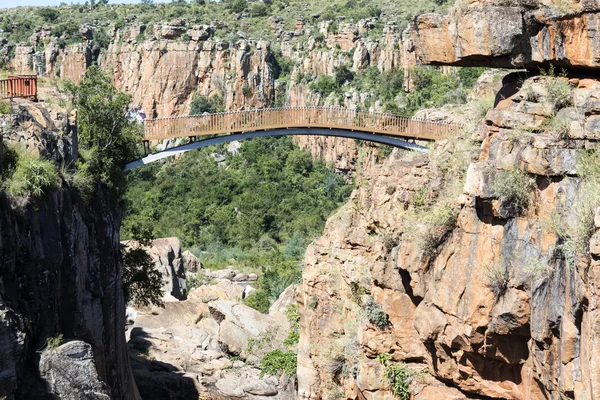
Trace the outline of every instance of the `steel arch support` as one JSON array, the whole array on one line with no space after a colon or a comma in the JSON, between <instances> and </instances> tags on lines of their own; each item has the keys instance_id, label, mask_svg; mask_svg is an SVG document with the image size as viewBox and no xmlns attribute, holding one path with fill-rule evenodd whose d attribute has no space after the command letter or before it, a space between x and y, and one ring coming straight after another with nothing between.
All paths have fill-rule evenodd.
<instances>
[{"instance_id":1,"label":"steel arch support","mask_svg":"<svg viewBox=\"0 0 600 400\"><path fill-rule=\"evenodd\" d=\"M220 136L215 138L207 139L168 149L127 164L124 169L126 172L141 166L166 158L181 154L193 150L213 145L262 137L301 135L330 136L348 138L368 141L421 152L429 152L428 148L407 141L377 134L336 129L308 128L297 128L293 129L278 129Z\"/></svg>"}]
</instances>

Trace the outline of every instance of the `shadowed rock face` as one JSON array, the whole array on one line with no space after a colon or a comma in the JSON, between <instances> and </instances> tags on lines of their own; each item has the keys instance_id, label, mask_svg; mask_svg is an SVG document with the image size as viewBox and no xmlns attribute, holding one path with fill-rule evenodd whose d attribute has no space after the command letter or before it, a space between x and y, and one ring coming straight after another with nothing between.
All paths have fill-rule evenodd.
<instances>
[{"instance_id":1,"label":"shadowed rock face","mask_svg":"<svg viewBox=\"0 0 600 400\"><path fill-rule=\"evenodd\" d=\"M418 59L424 64L463 66L476 66L514 68L528 68L547 67L551 64L559 67L583 69L594 69L600 67L600 37L598 30L600 15L596 7L573 5L569 15L561 15L555 7L542 6L541 2L521 1L510 2L512 6L499 6L494 2L486 1L467 6L456 7L448 15L424 14L416 17L411 25L410 36Z\"/></svg>"},{"instance_id":2,"label":"shadowed rock face","mask_svg":"<svg viewBox=\"0 0 600 400\"><path fill-rule=\"evenodd\" d=\"M111 202L104 188L98 188L88 204L82 204L65 184L34 203L23 207L15 207L15 201L0 192L0 397L31 399L47 398L51 384L39 376L40 350L44 348L47 338L62 334L65 339L78 339L90 345L97 377L105 384L111 397L115 399L137 399L138 395L130 370L124 334L125 310L122 286L122 265L119 240L120 210ZM54 157L61 157L62 152L56 149L69 148L67 136L45 128L56 126L43 118L45 114L29 103L24 105L17 125L6 129L4 139L19 140L26 145L39 148L41 152L51 151ZM44 376L53 376L52 367L45 363Z\"/></svg>"}]
</instances>

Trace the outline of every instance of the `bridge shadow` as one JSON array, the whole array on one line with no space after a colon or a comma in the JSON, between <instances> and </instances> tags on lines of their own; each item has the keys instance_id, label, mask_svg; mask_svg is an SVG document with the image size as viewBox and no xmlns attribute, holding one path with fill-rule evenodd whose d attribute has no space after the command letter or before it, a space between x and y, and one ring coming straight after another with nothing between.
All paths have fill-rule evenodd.
<instances>
[{"instance_id":1,"label":"bridge shadow","mask_svg":"<svg viewBox=\"0 0 600 400\"><path fill-rule=\"evenodd\" d=\"M131 330L128 346L129 356L132 372L139 392L143 400L198 400L200 395L197 389L193 378L187 375L177 367L171 364L154 359L148 354L153 343L149 340L152 337L140 327L136 327Z\"/></svg>"}]
</instances>

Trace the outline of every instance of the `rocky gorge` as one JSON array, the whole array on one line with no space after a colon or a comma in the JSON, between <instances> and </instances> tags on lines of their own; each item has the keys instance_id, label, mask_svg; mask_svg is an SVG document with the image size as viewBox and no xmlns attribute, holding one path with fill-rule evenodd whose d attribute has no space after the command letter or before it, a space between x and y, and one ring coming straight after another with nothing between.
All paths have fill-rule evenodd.
<instances>
[{"instance_id":1,"label":"rocky gorge","mask_svg":"<svg viewBox=\"0 0 600 400\"><path fill-rule=\"evenodd\" d=\"M50 393L59 398L88 398L333 399L600 399L598 368L597 262L600 255L599 165L597 153L600 81L590 73L596 66L595 4L579 3L575 12L561 14L558 5L527 2L502 3L485 1L459 5L447 15L426 14L416 17L405 36L390 24L379 41L368 40L369 23L341 24L334 34L326 22L313 28L297 24L298 36L307 35L305 43L279 42L281 53L295 62L285 89L276 77L272 43L247 39L234 44L211 40L216 28L177 21L155 27L142 38L139 24L113 32L111 45L98 62L113 70L117 87L131 94L154 117L185 115L195 94L223 97L227 110L270 106L283 89L287 105L364 104L363 93L349 91L323 99L303 80L305 75L334 75L337 67L348 64L355 73L373 67L383 71L403 69L419 63L452 66L529 67L529 71L492 70L481 76L467 103L420 111L417 115L464 124L461 136L434 143L428 156L395 149L387 158L367 154L353 141L311 138L300 144L354 177L356 185L350 200L329 219L323 234L307 247L301 284L288 288L265 315L244 304L245 289L235 282L255 280L237 269L209 271L174 238L157 239L148 251L163 277L164 307L129 308L126 314L120 279L119 213L102 194L93 199L92 216L65 182L37 205L17 208L4 197L0 221L2 265L0 285L0 398L42 398ZM57 161L70 160L69 118L23 101L15 116L3 119L5 142L20 142ZM43 73L79 79L91 62L92 49L84 46L60 51L47 46L43 64L35 47L16 49L14 66L45 65ZM295 376L262 374L260 360L271 350L283 347L294 326L287 313L296 304L299 310L298 368ZM69 341L36 357L36 351L61 332ZM188 271L205 279L190 291ZM81 378L74 383L56 371Z\"/></svg>"}]
</instances>

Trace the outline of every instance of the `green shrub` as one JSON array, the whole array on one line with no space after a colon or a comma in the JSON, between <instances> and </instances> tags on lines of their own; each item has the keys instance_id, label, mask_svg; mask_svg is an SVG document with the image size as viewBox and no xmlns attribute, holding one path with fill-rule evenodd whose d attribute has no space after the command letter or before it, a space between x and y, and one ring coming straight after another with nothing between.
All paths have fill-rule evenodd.
<instances>
[{"instance_id":1,"label":"green shrub","mask_svg":"<svg viewBox=\"0 0 600 400\"><path fill-rule=\"evenodd\" d=\"M548 100L553 103L554 107L558 109L572 105L571 87L567 79L567 70L562 70L560 74L557 74L553 65L551 64L548 70L541 69L540 73L546 77L544 85L548 93Z\"/></svg>"},{"instance_id":2,"label":"green shrub","mask_svg":"<svg viewBox=\"0 0 600 400\"><path fill-rule=\"evenodd\" d=\"M527 209L531 203L532 197L532 191L534 187L533 181L525 172L517 168L510 171L504 171L500 173L495 177L493 186L496 196L500 198L501 201L509 204L513 210L519 213Z\"/></svg>"},{"instance_id":3,"label":"green shrub","mask_svg":"<svg viewBox=\"0 0 600 400\"><path fill-rule=\"evenodd\" d=\"M266 354L260 361L261 377L265 374L276 375L283 372L288 376L292 376L296 374L297 362L297 356L293 351L285 352L279 349L276 349Z\"/></svg>"},{"instance_id":4,"label":"green shrub","mask_svg":"<svg viewBox=\"0 0 600 400\"><path fill-rule=\"evenodd\" d=\"M189 115L193 116L196 115L202 115L205 113L215 113L223 111L224 105L222 97L218 96L214 96L209 99L198 94L194 96L192 101Z\"/></svg>"},{"instance_id":5,"label":"green shrub","mask_svg":"<svg viewBox=\"0 0 600 400\"><path fill-rule=\"evenodd\" d=\"M590 240L596 230L594 220L597 208L600 207L600 153L596 150L589 150L581 153L577 160L577 171L580 181L575 202L570 210L557 211L553 214L550 223L559 239L557 247L562 253L569 268L574 269L578 256L588 256ZM565 218L569 218L570 224L564 224ZM575 218L567 217L571 212Z\"/></svg>"},{"instance_id":6,"label":"green shrub","mask_svg":"<svg viewBox=\"0 0 600 400\"><path fill-rule=\"evenodd\" d=\"M348 67L344 65L336 69L334 76L337 87L341 87L346 83L352 82L354 78L354 73L347 68Z\"/></svg>"},{"instance_id":7,"label":"green shrub","mask_svg":"<svg viewBox=\"0 0 600 400\"><path fill-rule=\"evenodd\" d=\"M256 2L251 5L250 10L250 15L253 17L260 17L268 15L268 8L266 4L262 2Z\"/></svg>"},{"instance_id":8,"label":"green shrub","mask_svg":"<svg viewBox=\"0 0 600 400\"><path fill-rule=\"evenodd\" d=\"M244 304L264 314L268 314L271 303L269 295L265 290L260 289L253 292L247 297L244 300Z\"/></svg>"},{"instance_id":9,"label":"green shrub","mask_svg":"<svg viewBox=\"0 0 600 400\"><path fill-rule=\"evenodd\" d=\"M564 79L557 78L555 79L551 79L547 81L546 86L549 96L550 101L554 103L555 108L559 109L572 105L571 91L571 87L569 83Z\"/></svg>"},{"instance_id":10,"label":"green shrub","mask_svg":"<svg viewBox=\"0 0 600 400\"><path fill-rule=\"evenodd\" d=\"M384 375L390 387L390 391L394 394L395 397L401 400L410 400L411 396L410 385L410 380L412 373L409 367L404 363L393 363L391 360L391 356L387 354L380 354L377 358L381 363L384 369Z\"/></svg>"},{"instance_id":11,"label":"green shrub","mask_svg":"<svg viewBox=\"0 0 600 400\"><path fill-rule=\"evenodd\" d=\"M329 75L321 74L318 78L309 85L309 88L313 91L320 94L323 97L328 97L332 93L333 93L340 89L335 79Z\"/></svg>"},{"instance_id":12,"label":"green shrub","mask_svg":"<svg viewBox=\"0 0 600 400\"><path fill-rule=\"evenodd\" d=\"M297 304L290 304L286 311L286 315L290 324L290 332L288 336L284 341L284 345L289 346L294 346L298 345L299 341L300 329L300 317Z\"/></svg>"},{"instance_id":13,"label":"green shrub","mask_svg":"<svg viewBox=\"0 0 600 400\"><path fill-rule=\"evenodd\" d=\"M63 334L59 334L59 335L55 337L51 337L47 339L46 344L46 348L49 349L55 349L60 346L63 340Z\"/></svg>"},{"instance_id":14,"label":"green shrub","mask_svg":"<svg viewBox=\"0 0 600 400\"><path fill-rule=\"evenodd\" d=\"M571 121L568 117L554 115L547 121L546 126L547 128L556 138L561 139L567 138L569 136Z\"/></svg>"},{"instance_id":15,"label":"green shrub","mask_svg":"<svg viewBox=\"0 0 600 400\"><path fill-rule=\"evenodd\" d=\"M418 240L419 246L425 255L431 257L437 254L438 248L448 229L452 228L456 224L457 216L456 212L452 209L450 205L446 203L442 203L437 205L427 212L425 214L419 231Z\"/></svg>"},{"instance_id":16,"label":"green shrub","mask_svg":"<svg viewBox=\"0 0 600 400\"><path fill-rule=\"evenodd\" d=\"M7 192L14 196L24 196L41 197L56 187L58 183L58 173L56 167L53 162L47 160L41 159L39 155L32 153L17 145L14 149L16 154L16 162L12 174L6 183L6 188Z\"/></svg>"},{"instance_id":17,"label":"green shrub","mask_svg":"<svg viewBox=\"0 0 600 400\"><path fill-rule=\"evenodd\" d=\"M366 303L364 308L366 313L366 316L370 323L376 326L380 329L383 330L388 327L389 323L388 315L382 310L382 306L374 301L372 298L369 298Z\"/></svg>"},{"instance_id":18,"label":"green shrub","mask_svg":"<svg viewBox=\"0 0 600 400\"><path fill-rule=\"evenodd\" d=\"M0 114L3 115L10 114L11 112L11 105L9 101L0 100Z\"/></svg>"},{"instance_id":19,"label":"green shrub","mask_svg":"<svg viewBox=\"0 0 600 400\"><path fill-rule=\"evenodd\" d=\"M505 262L501 262L499 263L494 263L489 265L485 268L485 272L486 284L490 290L494 293L495 297L498 298L504 294L508 288L508 286L510 279L509 272L507 266Z\"/></svg>"}]
</instances>

